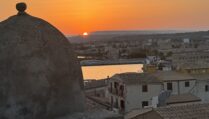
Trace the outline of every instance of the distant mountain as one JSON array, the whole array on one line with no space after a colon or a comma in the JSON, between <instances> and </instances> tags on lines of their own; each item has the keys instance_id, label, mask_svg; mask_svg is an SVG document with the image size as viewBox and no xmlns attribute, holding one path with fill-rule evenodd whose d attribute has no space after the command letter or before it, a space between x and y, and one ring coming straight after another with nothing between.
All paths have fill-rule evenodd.
<instances>
[{"instance_id":1,"label":"distant mountain","mask_svg":"<svg viewBox=\"0 0 209 119\"><path fill-rule=\"evenodd\" d=\"M90 35L85 37L81 36L71 36L66 38L68 38L70 42L74 43L78 43L92 41L106 41L123 40L136 40L141 38L142 39L154 38L163 37L171 38L176 37L189 37L187 38L193 37L197 37L204 36L208 37L209 35L209 31L185 31L169 30L165 31L161 30L154 30L150 31L146 30L148 31L98 31L90 33Z\"/></svg>"},{"instance_id":2,"label":"distant mountain","mask_svg":"<svg viewBox=\"0 0 209 119\"><path fill-rule=\"evenodd\" d=\"M185 31L181 30L183 31L171 30L139 30L135 31L98 31L91 33L94 35L138 35L153 34L164 34L177 33L188 32L190 31Z\"/></svg>"}]
</instances>

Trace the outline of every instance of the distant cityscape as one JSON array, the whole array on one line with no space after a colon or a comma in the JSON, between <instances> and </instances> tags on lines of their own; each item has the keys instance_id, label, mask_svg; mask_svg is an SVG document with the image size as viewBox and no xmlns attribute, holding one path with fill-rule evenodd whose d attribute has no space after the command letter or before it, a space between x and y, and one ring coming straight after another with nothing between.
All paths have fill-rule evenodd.
<instances>
[{"instance_id":1,"label":"distant cityscape","mask_svg":"<svg viewBox=\"0 0 209 119\"><path fill-rule=\"evenodd\" d=\"M111 35L105 34L107 35L90 35L86 37L78 36L69 38L72 42L76 52L80 58L89 59L105 60L107 59L112 60L123 59L144 58L147 56L158 56L162 59L168 58L168 57L173 55L171 54L190 52L198 52L205 51L209 50L209 32L207 31L198 32L178 33L174 33L164 34L165 32L160 33L162 34L151 34L154 32L150 34L140 35L125 35L119 34L115 35L109 34Z\"/></svg>"},{"instance_id":2,"label":"distant cityscape","mask_svg":"<svg viewBox=\"0 0 209 119\"><path fill-rule=\"evenodd\" d=\"M142 72L125 72L121 73L119 72L112 76L100 80L88 79L84 80L86 96L103 105L107 109L123 115L125 119L170 119L178 117L184 119L196 118L207 119L208 115L206 111L208 109L209 95L209 31L201 31L199 32L178 33L160 34L132 35L107 36L106 40L105 36L101 36L105 39L101 39L93 35L88 38L80 38L85 41L73 43L76 52L79 56L81 65L86 66L111 65L130 64L143 64ZM180 113L184 111L187 113ZM195 111L197 113L191 113Z\"/></svg>"}]
</instances>

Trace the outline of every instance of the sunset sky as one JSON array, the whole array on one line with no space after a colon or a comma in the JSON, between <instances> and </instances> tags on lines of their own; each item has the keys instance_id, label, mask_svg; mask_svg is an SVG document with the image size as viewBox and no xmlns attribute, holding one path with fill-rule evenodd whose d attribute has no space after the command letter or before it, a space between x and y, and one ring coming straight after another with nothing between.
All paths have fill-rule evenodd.
<instances>
[{"instance_id":1,"label":"sunset sky","mask_svg":"<svg viewBox=\"0 0 209 119\"><path fill-rule=\"evenodd\" d=\"M65 34L81 34L84 32L89 32L105 30L165 30L179 30L205 30L209 29L209 0L0 0L0 21L4 20L10 16L16 14L15 4L21 1L26 2L28 6L27 12L34 16L40 17L48 21L55 26Z\"/></svg>"}]
</instances>

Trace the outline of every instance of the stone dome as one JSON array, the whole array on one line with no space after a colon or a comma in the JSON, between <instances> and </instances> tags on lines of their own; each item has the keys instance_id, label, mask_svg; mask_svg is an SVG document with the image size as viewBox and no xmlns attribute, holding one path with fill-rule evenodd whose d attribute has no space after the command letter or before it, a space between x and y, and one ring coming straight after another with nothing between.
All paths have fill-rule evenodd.
<instances>
[{"instance_id":1,"label":"stone dome","mask_svg":"<svg viewBox=\"0 0 209 119\"><path fill-rule=\"evenodd\" d=\"M76 112L80 112L84 110L83 78L82 75L81 68L71 45L66 38L61 32L44 20L31 16L24 12L26 6L22 5L25 7L18 14L11 17L4 21L0 22L0 98L0 119L53 119L53 118Z\"/></svg>"}]
</instances>

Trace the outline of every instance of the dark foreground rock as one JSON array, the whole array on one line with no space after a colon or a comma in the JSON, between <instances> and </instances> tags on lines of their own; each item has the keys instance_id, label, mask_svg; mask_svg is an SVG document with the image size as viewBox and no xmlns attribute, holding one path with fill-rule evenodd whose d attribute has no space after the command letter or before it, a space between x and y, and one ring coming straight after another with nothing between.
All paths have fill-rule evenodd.
<instances>
[{"instance_id":1,"label":"dark foreground rock","mask_svg":"<svg viewBox=\"0 0 209 119\"><path fill-rule=\"evenodd\" d=\"M104 109L105 108L101 105L88 98L86 98L86 108L85 112L79 113L70 114L56 119L123 119L123 115L121 115L117 114L112 111L111 111Z\"/></svg>"},{"instance_id":2,"label":"dark foreground rock","mask_svg":"<svg viewBox=\"0 0 209 119\"><path fill-rule=\"evenodd\" d=\"M18 6L19 13L0 23L0 119L54 119L58 117L84 111L84 107L83 80L80 66L72 49L70 44L63 34L54 27L45 21L29 15L24 11L27 7L22 4Z\"/></svg>"}]
</instances>

